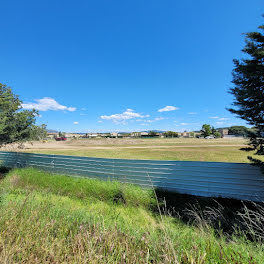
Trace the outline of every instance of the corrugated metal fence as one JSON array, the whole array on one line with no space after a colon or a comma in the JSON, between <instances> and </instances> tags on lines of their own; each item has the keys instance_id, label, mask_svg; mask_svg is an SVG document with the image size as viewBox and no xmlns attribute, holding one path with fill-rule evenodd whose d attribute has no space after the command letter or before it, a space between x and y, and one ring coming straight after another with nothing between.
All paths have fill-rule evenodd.
<instances>
[{"instance_id":1,"label":"corrugated metal fence","mask_svg":"<svg viewBox=\"0 0 264 264\"><path fill-rule=\"evenodd\" d=\"M237 163L207 162L177 161L141 160L115 159L94 158L73 156L53 155L13 152L0 152L0 161L3 166L12 167L24 167L28 166L50 171L56 173L61 173L69 175L78 175L84 177L117 180L121 182L137 184L144 187L156 187L178 192L209 197L223 197L257 201L264 201L264 177L259 168L249 164Z\"/></svg>"}]
</instances>

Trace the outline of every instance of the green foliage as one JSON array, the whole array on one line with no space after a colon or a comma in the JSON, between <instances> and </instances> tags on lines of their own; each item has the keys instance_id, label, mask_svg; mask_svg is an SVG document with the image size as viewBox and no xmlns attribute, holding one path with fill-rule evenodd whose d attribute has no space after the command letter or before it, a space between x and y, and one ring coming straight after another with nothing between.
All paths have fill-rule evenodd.
<instances>
[{"instance_id":1,"label":"green foliage","mask_svg":"<svg viewBox=\"0 0 264 264\"><path fill-rule=\"evenodd\" d=\"M167 131L162 134L166 137L169 137L174 138L175 137L179 137L178 133L176 132L171 131Z\"/></svg>"},{"instance_id":2,"label":"green foliage","mask_svg":"<svg viewBox=\"0 0 264 264\"><path fill-rule=\"evenodd\" d=\"M47 125L43 124L40 126L33 125L31 130L30 139L31 140L42 140L46 138L47 137L47 133L46 126Z\"/></svg>"},{"instance_id":3,"label":"green foliage","mask_svg":"<svg viewBox=\"0 0 264 264\"><path fill-rule=\"evenodd\" d=\"M150 135L148 136L156 136L158 134L154 131L150 131L148 134Z\"/></svg>"},{"instance_id":4,"label":"green foliage","mask_svg":"<svg viewBox=\"0 0 264 264\"><path fill-rule=\"evenodd\" d=\"M244 126L231 126L229 129L228 134L233 135L240 135L246 137L249 135L250 129Z\"/></svg>"},{"instance_id":5,"label":"green foliage","mask_svg":"<svg viewBox=\"0 0 264 264\"><path fill-rule=\"evenodd\" d=\"M59 135L59 137L65 137L65 132L61 132L60 130Z\"/></svg>"},{"instance_id":6,"label":"green foliage","mask_svg":"<svg viewBox=\"0 0 264 264\"><path fill-rule=\"evenodd\" d=\"M255 137L251 137L257 145L258 143L259 153L264 154L264 148L263 146L264 140L260 138L263 137L264 127L264 52L264 37L263 33L264 29L264 25L259 27L259 32L250 32L246 34L246 45L242 51L246 54L246 59L234 60L233 79L232 81L234 85L230 90L230 92L234 97L233 108L227 109L257 128L258 132Z\"/></svg>"},{"instance_id":7,"label":"green foliage","mask_svg":"<svg viewBox=\"0 0 264 264\"><path fill-rule=\"evenodd\" d=\"M260 128L264 128L264 117L263 113L264 109L264 78L263 80L264 72L264 35L261 33L264 29L264 26L260 26L259 28L261 32L251 32L246 34L246 43L245 47L242 51L247 55L248 59L234 60L235 66L233 70L233 81L234 87L230 89L230 93L234 95L234 99L233 104L236 108L230 108L229 110L250 123L250 124Z\"/></svg>"},{"instance_id":8,"label":"green foliage","mask_svg":"<svg viewBox=\"0 0 264 264\"><path fill-rule=\"evenodd\" d=\"M215 131L213 135L217 138L221 138L221 133L217 131Z\"/></svg>"},{"instance_id":9,"label":"green foliage","mask_svg":"<svg viewBox=\"0 0 264 264\"><path fill-rule=\"evenodd\" d=\"M211 128L212 135L213 134L217 131L214 127L213 125Z\"/></svg>"},{"instance_id":10,"label":"green foliage","mask_svg":"<svg viewBox=\"0 0 264 264\"><path fill-rule=\"evenodd\" d=\"M202 131L202 136L205 137L210 136L212 133L211 126L208 124L204 124L202 127L201 133Z\"/></svg>"},{"instance_id":11,"label":"green foliage","mask_svg":"<svg viewBox=\"0 0 264 264\"><path fill-rule=\"evenodd\" d=\"M0 83L0 145L16 142L23 141L30 139L32 133L32 129L37 126L34 126L35 121L35 117L38 113L34 110L31 111L27 110L21 110L21 103L22 103L19 99L17 95L13 94L11 88L5 85Z\"/></svg>"}]
</instances>

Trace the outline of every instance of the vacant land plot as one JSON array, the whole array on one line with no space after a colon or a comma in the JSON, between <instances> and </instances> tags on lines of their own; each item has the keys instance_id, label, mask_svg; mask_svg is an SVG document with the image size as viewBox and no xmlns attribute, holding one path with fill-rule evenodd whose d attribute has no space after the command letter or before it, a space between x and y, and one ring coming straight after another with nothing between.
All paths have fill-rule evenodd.
<instances>
[{"instance_id":1,"label":"vacant land plot","mask_svg":"<svg viewBox=\"0 0 264 264\"><path fill-rule=\"evenodd\" d=\"M96 157L109 158L144 159L175 160L208 161L233 162L240 162L245 163L249 162L248 155L252 156L254 152L241 151L240 149L247 147L248 140L244 139L213 139L209 140L203 139L178 138L172 139L164 139L160 138L154 139L131 139L88 139L70 140L63 142L50 141L48 142L34 142L25 144L25 147L19 151L39 153L52 154L72 155Z\"/></svg>"}]
</instances>

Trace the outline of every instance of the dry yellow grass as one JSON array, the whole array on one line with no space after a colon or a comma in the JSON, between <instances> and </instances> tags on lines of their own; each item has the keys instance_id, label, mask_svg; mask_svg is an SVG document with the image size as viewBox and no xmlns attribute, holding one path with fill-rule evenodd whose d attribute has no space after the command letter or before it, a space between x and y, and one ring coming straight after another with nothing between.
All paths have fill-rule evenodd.
<instances>
[{"instance_id":1,"label":"dry yellow grass","mask_svg":"<svg viewBox=\"0 0 264 264\"><path fill-rule=\"evenodd\" d=\"M50 154L71 155L96 157L109 158L142 159L173 160L207 161L232 162L238 162L245 163L249 162L248 157L249 155L257 158L261 158L261 156L254 156L254 152L247 152L239 150L242 148L247 147L248 140L244 139L211 139L211 140L191 138L180 138L164 139L160 138L152 139L128 139L91 139L69 140L65 142L58 142L54 141L44 142L38 142L26 143L24 149L19 149L15 146L8 146L7 149L17 150L27 152Z\"/></svg>"}]
</instances>

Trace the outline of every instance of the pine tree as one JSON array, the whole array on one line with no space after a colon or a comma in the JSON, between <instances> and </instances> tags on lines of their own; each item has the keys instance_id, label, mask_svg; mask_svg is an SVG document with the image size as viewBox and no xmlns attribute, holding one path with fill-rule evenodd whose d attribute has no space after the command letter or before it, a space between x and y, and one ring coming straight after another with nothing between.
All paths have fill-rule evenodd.
<instances>
[{"instance_id":1,"label":"pine tree","mask_svg":"<svg viewBox=\"0 0 264 264\"><path fill-rule=\"evenodd\" d=\"M264 127L264 34L264 25L259 26L259 32L250 32L246 34L245 42L246 42L244 49L242 51L246 54L246 58L240 60L234 59L234 68L232 72L233 78L232 83L235 85L230 89L230 93L234 96L233 107L228 110L245 120L256 128L256 132L250 141L254 141L254 145L260 154L264 153L263 145L264 141L263 139Z\"/></svg>"}]
</instances>

